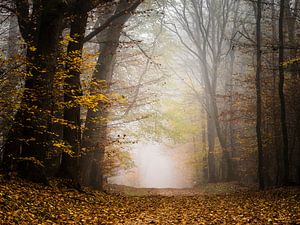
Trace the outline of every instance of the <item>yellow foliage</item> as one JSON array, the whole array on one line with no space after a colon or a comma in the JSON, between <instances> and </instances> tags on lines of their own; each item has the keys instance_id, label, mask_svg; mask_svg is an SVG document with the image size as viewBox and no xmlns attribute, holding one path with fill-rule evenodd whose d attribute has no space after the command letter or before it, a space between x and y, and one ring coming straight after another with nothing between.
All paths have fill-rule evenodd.
<instances>
[{"instance_id":1,"label":"yellow foliage","mask_svg":"<svg viewBox=\"0 0 300 225\"><path fill-rule=\"evenodd\" d=\"M70 42L79 43L77 41L68 34L69 35L64 36L63 40L61 41L60 42L61 45L66 45Z\"/></svg>"},{"instance_id":2,"label":"yellow foliage","mask_svg":"<svg viewBox=\"0 0 300 225\"><path fill-rule=\"evenodd\" d=\"M39 160L34 157L22 157L18 159L21 161L26 161L31 162L38 166L44 167L43 163Z\"/></svg>"},{"instance_id":3,"label":"yellow foliage","mask_svg":"<svg viewBox=\"0 0 300 225\"><path fill-rule=\"evenodd\" d=\"M286 61L282 63L283 68L284 67L288 67L290 65L300 62L300 57L296 57L298 58L293 58Z\"/></svg>"},{"instance_id":4,"label":"yellow foliage","mask_svg":"<svg viewBox=\"0 0 300 225\"><path fill-rule=\"evenodd\" d=\"M21 180L13 180L9 182L0 182L0 224L84 224L97 225L102 224L123 225L146 224L176 225L186 224L190 225L203 224L299 224L300 220L299 189L293 188L283 188L258 192L254 191L232 184L217 184L203 185L196 189L143 189L114 185L107 185L106 191L114 194L107 194L89 189L80 192L76 190L64 188L65 180L50 180L50 186L44 186Z\"/></svg>"},{"instance_id":5,"label":"yellow foliage","mask_svg":"<svg viewBox=\"0 0 300 225\"><path fill-rule=\"evenodd\" d=\"M34 46L30 46L29 49L30 51L34 52L38 49Z\"/></svg>"},{"instance_id":6,"label":"yellow foliage","mask_svg":"<svg viewBox=\"0 0 300 225\"><path fill-rule=\"evenodd\" d=\"M53 142L53 147L57 149L62 151L72 157L74 157L74 153L71 146L67 144L63 141L62 140L58 140Z\"/></svg>"},{"instance_id":7,"label":"yellow foliage","mask_svg":"<svg viewBox=\"0 0 300 225\"><path fill-rule=\"evenodd\" d=\"M94 95L80 96L76 98L75 102L80 105L84 107L86 107L95 111L99 110L98 109L99 103L108 103L110 102L108 98L103 94L98 94Z\"/></svg>"},{"instance_id":8,"label":"yellow foliage","mask_svg":"<svg viewBox=\"0 0 300 225\"><path fill-rule=\"evenodd\" d=\"M77 127L75 125L68 123L69 122L65 120L60 118L52 118L52 123L55 124L59 124L65 126L67 126L71 129L76 129Z\"/></svg>"}]
</instances>

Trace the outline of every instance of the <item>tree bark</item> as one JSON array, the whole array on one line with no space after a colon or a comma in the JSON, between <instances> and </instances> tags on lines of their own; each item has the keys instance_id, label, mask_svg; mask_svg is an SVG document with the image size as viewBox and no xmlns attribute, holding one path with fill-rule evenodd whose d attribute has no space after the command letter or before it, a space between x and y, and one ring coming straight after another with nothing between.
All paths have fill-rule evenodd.
<instances>
[{"instance_id":1,"label":"tree bark","mask_svg":"<svg viewBox=\"0 0 300 225\"><path fill-rule=\"evenodd\" d=\"M103 189L103 178L104 172L103 163L105 151L105 147L107 140L107 129L109 104L102 102L98 106L96 111L92 110L88 110L87 115L85 129L83 136L83 145L87 152L82 161L83 179L83 183L98 189ZM113 68L115 61L119 41L124 25L130 17L132 13L128 12L126 14L114 20L106 32L106 36L104 42L100 47L100 51L101 53L98 59L95 71L92 80L96 83L101 84L102 88L99 91L92 87L90 91L92 95L100 93L108 94L109 92L113 74ZM115 14L117 14L128 7L131 3L125 0L122 0L117 7ZM138 5L132 9L133 12Z\"/></svg>"},{"instance_id":2,"label":"tree bark","mask_svg":"<svg viewBox=\"0 0 300 225\"><path fill-rule=\"evenodd\" d=\"M261 41L261 28L262 8L262 4L261 0L257 0L257 6L255 7L256 11L256 99L256 108L257 106L256 113L256 133L257 139L258 161L258 175L259 187L260 189L264 189L265 184L264 183L264 167L263 163L264 157L263 153L262 136L261 128L262 124L262 107L261 86L261 80L262 64Z\"/></svg>"},{"instance_id":3,"label":"tree bark","mask_svg":"<svg viewBox=\"0 0 300 225\"><path fill-rule=\"evenodd\" d=\"M29 27L23 27L20 23L24 18L19 18L20 29L22 32L22 36L26 38L28 48L27 55L28 66L27 67L28 75L25 81L25 90L22 99L21 105L15 118L16 125L10 131L4 150L7 155L12 155L12 157L19 156L18 171L20 176L36 181L46 182L47 155L51 147L53 135L52 132L52 111L53 101L52 103L53 80L57 64L57 52L61 27L63 20L63 11L56 9L60 8L60 4L49 5L45 2L44 5L34 6L39 8L33 8L33 12L40 11L35 14ZM24 16L27 12L23 12L23 14L18 14ZM25 7L24 10L29 9Z\"/></svg>"},{"instance_id":4,"label":"tree bark","mask_svg":"<svg viewBox=\"0 0 300 225\"><path fill-rule=\"evenodd\" d=\"M62 152L62 160L59 175L62 177L72 179L75 185L80 185L79 155L81 147L81 133L80 104L76 102L76 98L82 95L80 76L81 74L80 70L81 65L76 59L81 59L83 48L88 16L88 11L81 11L81 6L84 5L85 1L79 1L74 11L74 17L71 24L70 36L73 40L69 42L67 49L67 61L66 70L67 76L64 82L64 101L66 105L64 112L64 119L67 124L63 128L63 140L71 149L72 155L68 152Z\"/></svg>"},{"instance_id":5,"label":"tree bark","mask_svg":"<svg viewBox=\"0 0 300 225\"><path fill-rule=\"evenodd\" d=\"M216 176L215 154L215 142L216 134L214 125L213 120L212 120L210 115L208 113L207 118L207 131L208 149L207 159L208 165L208 182L210 182L212 183L217 181Z\"/></svg>"},{"instance_id":6,"label":"tree bark","mask_svg":"<svg viewBox=\"0 0 300 225\"><path fill-rule=\"evenodd\" d=\"M277 63L277 51L273 51L272 54L273 73L272 88L272 109L273 125L272 130L273 128L272 136L273 134L273 149L275 149L275 153L274 151L276 164L275 171L275 179L274 181L275 185L278 185L280 181L281 175L281 152L280 141L278 141L278 136L280 135L278 131L278 127L277 106L277 100L276 102L277 97L276 92L277 94L277 81L276 77L278 76L278 70L274 67ZM271 4L272 16L272 21L274 21L272 25L272 43L275 47L278 43L277 34L277 24L274 22L276 21L275 16L276 11L275 6L275 0L272 0Z\"/></svg>"},{"instance_id":7,"label":"tree bark","mask_svg":"<svg viewBox=\"0 0 300 225\"><path fill-rule=\"evenodd\" d=\"M286 107L285 102L284 85L285 81L284 72L284 65L283 67L284 59L284 22L285 4L285 0L281 0L280 3L280 11L278 28L279 36L279 83L278 87L280 102L280 113L281 129L283 144L283 184L287 185L288 184L289 176L289 148L288 133L286 119Z\"/></svg>"}]
</instances>

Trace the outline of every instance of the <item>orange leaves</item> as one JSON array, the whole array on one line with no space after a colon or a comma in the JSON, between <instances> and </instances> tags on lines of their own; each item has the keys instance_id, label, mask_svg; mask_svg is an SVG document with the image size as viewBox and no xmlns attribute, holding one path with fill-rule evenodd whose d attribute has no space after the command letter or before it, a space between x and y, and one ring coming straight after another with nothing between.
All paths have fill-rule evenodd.
<instances>
[{"instance_id":1,"label":"orange leaves","mask_svg":"<svg viewBox=\"0 0 300 225\"><path fill-rule=\"evenodd\" d=\"M140 192L144 191L144 196L136 197L127 197L115 194L109 195L97 191L86 189L84 193L80 193L74 190L67 189L63 186L61 181L56 180L50 181L53 187L48 187L23 181L15 180L11 182L6 182L0 183L0 224L93 224L97 225L102 224L111 224L115 225L122 224L132 225L153 224L161 224L165 225L176 224L187 224L191 225L195 224L300 224L300 194L299 189L278 189L262 192L248 191L232 194L203 194L201 189L190 189L191 195L187 196L180 195L172 196L177 192L183 194L178 190L167 190L172 194L167 196L154 196L154 192L149 193L143 189L142 190L129 188L127 186L128 191L135 192L136 196Z\"/></svg>"}]
</instances>

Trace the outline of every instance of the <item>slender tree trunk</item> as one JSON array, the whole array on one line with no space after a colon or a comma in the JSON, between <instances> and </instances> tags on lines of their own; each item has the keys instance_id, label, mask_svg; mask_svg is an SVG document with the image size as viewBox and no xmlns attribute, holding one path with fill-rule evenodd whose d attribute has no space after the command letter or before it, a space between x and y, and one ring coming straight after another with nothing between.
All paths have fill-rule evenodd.
<instances>
[{"instance_id":1,"label":"slender tree trunk","mask_svg":"<svg viewBox=\"0 0 300 225\"><path fill-rule=\"evenodd\" d=\"M285 81L284 74L284 65L283 67L284 59L284 26L284 18L285 4L285 0L281 0L280 3L280 11L278 28L279 36L279 84L278 88L280 101L280 109L281 117L280 115L281 124L281 128L283 143L283 182L285 185L288 183L289 177L289 148L288 133L286 121L286 109L285 102L284 85Z\"/></svg>"},{"instance_id":2,"label":"slender tree trunk","mask_svg":"<svg viewBox=\"0 0 300 225\"><path fill-rule=\"evenodd\" d=\"M280 158L281 154L280 149L281 149L279 145L278 138L279 134L278 133L278 128L276 111L277 111L276 101L277 85L277 80L276 78L278 74L277 73L277 68L275 68L276 63L277 65L276 51L272 52L273 73L272 102L272 107L273 127L273 147L275 150L276 169L275 174L275 184L278 185L280 180L280 170L281 172L280 165L281 165ZM272 42L274 46L278 45L276 28L277 26L275 22L273 22L272 25ZM275 6L275 0L272 0L272 21L275 21L275 11L276 13Z\"/></svg>"},{"instance_id":3,"label":"slender tree trunk","mask_svg":"<svg viewBox=\"0 0 300 225\"><path fill-rule=\"evenodd\" d=\"M207 166L203 166L202 175L203 173L203 180L206 182L208 182L208 157L207 142L207 124L208 122L204 120L201 119L201 128L202 130L201 135L202 151L204 154L205 152L207 156L202 159L204 165L206 165L207 163ZM201 111L200 115L205 115L205 112Z\"/></svg>"},{"instance_id":4,"label":"slender tree trunk","mask_svg":"<svg viewBox=\"0 0 300 225\"><path fill-rule=\"evenodd\" d=\"M207 159L208 163L208 176L208 182L215 182L217 181L216 176L215 154L215 142L216 134L213 120L212 119L210 114L208 112L207 117L207 131L208 149Z\"/></svg>"},{"instance_id":5,"label":"slender tree trunk","mask_svg":"<svg viewBox=\"0 0 300 225\"><path fill-rule=\"evenodd\" d=\"M288 87L289 91L289 97L294 100L292 104L289 109L288 103L287 106L287 111L293 110L287 114L290 118L287 118L287 126L288 134L290 138L289 141L289 156L288 154L289 162L289 168L292 168L289 172L289 177L290 181L296 180L297 172L296 168L297 166L297 151L295 148L298 130L297 129L299 109L297 99L299 99L299 92L298 85L299 81L298 76L300 67L298 63L295 63L289 66L289 68L291 71L291 78L292 80L290 86ZM288 30L287 35L288 33L288 42L290 50L288 52L288 58L294 59L298 58L299 46L296 40L297 30L297 19L299 16L299 8L300 0L295 0L293 10L290 5L290 1L285 1L285 21L284 21Z\"/></svg>"},{"instance_id":6,"label":"slender tree trunk","mask_svg":"<svg viewBox=\"0 0 300 225\"><path fill-rule=\"evenodd\" d=\"M230 62L230 70L229 75L230 73L229 84L229 140L231 163L231 179L234 180L237 178L236 170L237 168L236 161L233 160L236 154L235 149L235 139L234 134L235 136L234 127L234 118L233 99L234 95L233 90L233 79L234 69L235 57L235 53L233 49L230 56L231 57Z\"/></svg>"},{"instance_id":7,"label":"slender tree trunk","mask_svg":"<svg viewBox=\"0 0 300 225\"><path fill-rule=\"evenodd\" d=\"M256 13L256 84L257 110L256 115L257 113L256 124L257 145L258 151L258 173L259 187L260 189L264 189L265 184L264 183L264 167L263 163L264 159L263 153L262 136L261 128L262 124L262 107L261 86L261 80L262 64L261 41L261 28L262 8L262 4L261 0L257 0Z\"/></svg>"}]
</instances>

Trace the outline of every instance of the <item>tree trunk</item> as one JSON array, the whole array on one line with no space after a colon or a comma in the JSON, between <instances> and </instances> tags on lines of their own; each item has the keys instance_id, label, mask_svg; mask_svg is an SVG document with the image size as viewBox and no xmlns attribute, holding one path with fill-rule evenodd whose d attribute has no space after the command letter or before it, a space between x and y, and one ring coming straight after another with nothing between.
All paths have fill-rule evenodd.
<instances>
[{"instance_id":1,"label":"tree trunk","mask_svg":"<svg viewBox=\"0 0 300 225\"><path fill-rule=\"evenodd\" d=\"M214 123L211 117L208 112L207 117L207 131L208 149L207 159L208 163L208 182L215 182L217 181L216 176L215 154L215 141L216 135Z\"/></svg>"},{"instance_id":2,"label":"tree trunk","mask_svg":"<svg viewBox=\"0 0 300 225\"><path fill-rule=\"evenodd\" d=\"M27 70L29 75L25 81L25 89L20 108L15 118L15 126L10 130L4 150L7 155L20 156L18 166L18 171L20 176L36 181L46 182L47 155L52 144L53 135L52 132L52 111L53 101L52 103L53 80L57 65L57 52L63 17L63 11L57 10L56 5L51 5L50 8L40 9L38 16L35 19L34 27L21 28L23 38L29 36L23 32L30 33L32 42L28 43L27 56L28 65ZM30 30L35 30L31 33Z\"/></svg>"},{"instance_id":3,"label":"tree trunk","mask_svg":"<svg viewBox=\"0 0 300 225\"><path fill-rule=\"evenodd\" d=\"M87 152L83 159L82 165L83 175L83 183L98 189L103 189L103 178L104 172L103 163L105 151L105 147L107 140L107 132L109 104L102 102L98 104L97 111L92 110L88 110L87 115L85 129L83 136L83 145ZM113 21L106 32L106 36L104 42L100 47L100 55L98 59L95 71L92 78L93 82L98 83L97 87L91 87L90 93L93 95L101 93L104 94L108 94L109 92L113 74L113 67L115 62L116 54L119 43L119 41L123 27L132 14L129 12ZM125 0L122 0L118 6L115 13L117 13L127 8L132 3ZM100 90L95 90L100 87L101 86ZM106 84L102 84L104 80Z\"/></svg>"},{"instance_id":4,"label":"tree trunk","mask_svg":"<svg viewBox=\"0 0 300 225\"><path fill-rule=\"evenodd\" d=\"M284 30L283 28L284 22L285 0L281 0L280 3L280 10L278 30L279 34L279 84L278 88L280 101L280 109L281 117L280 115L281 125L281 130L283 142L283 184L288 184L289 176L289 147L288 134L286 120L286 109L285 102L284 85L285 81L284 74L284 65L283 67L284 59Z\"/></svg>"},{"instance_id":5,"label":"tree trunk","mask_svg":"<svg viewBox=\"0 0 300 225\"><path fill-rule=\"evenodd\" d=\"M262 123L262 107L261 86L261 78L262 66L261 55L262 57L261 48L261 21L262 13L261 4L262 6L261 0L257 0L256 13L256 95L257 99L256 103L257 107L256 116L256 133L257 137L258 159L258 173L259 187L260 189L264 189L264 169L263 162L264 158L263 154L262 135L261 129Z\"/></svg>"},{"instance_id":6,"label":"tree trunk","mask_svg":"<svg viewBox=\"0 0 300 225\"><path fill-rule=\"evenodd\" d=\"M13 66L16 66L11 64L7 66L6 70L8 70L9 76L7 77L8 81L7 85L1 89L3 93L5 94L1 96L5 101L13 103L7 106L0 114L0 127L2 138L1 143L1 147L5 142L5 138L7 138L10 128L12 124L12 117L15 113L15 106L17 103L17 87L20 83L21 79L14 72ZM8 39L7 46L8 44L7 57L10 62L15 61L19 49L17 44L19 39L18 38L18 23L17 16L12 12L9 18L9 30ZM2 161L2 154L0 154L0 164Z\"/></svg>"},{"instance_id":7,"label":"tree trunk","mask_svg":"<svg viewBox=\"0 0 300 225\"><path fill-rule=\"evenodd\" d=\"M64 119L67 124L63 128L63 141L71 148L71 152L63 152L61 165L59 173L59 176L73 180L74 184L79 185L80 181L79 174L80 174L79 163L79 155L81 147L81 131L80 108L80 104L75 101L77 96L78 97L82 95L80 77L81 73L80 70L81 65L76 59L81 59L82 55L86 26L87 24L88 14L85 10L83 13L80 9L80 0L74 11L74 17L71 25L70 36L73 40L69 42L67 50L67 61L66 70L67 76L64 82L64 101L66 104L64 111Z\"/></svg>"},{"instance_id":8,"label":"tree trunk","mask_svg":"<svg viewBox=\"0 0 300 225\"><path fill-rule=\"evenodd\" d=\"M235 148L235 141L234 122L234 117L233 94L234 96L233 87L233 79L234 69L235 57L235 53L233 49L230 55L230 70L229 75L230 73L229 84L229 92L228 90L229 98L229 135L230 157L231 163L230 161L231 170L230 179L232 180L236 180L237 178L237 166L236 161L232 160L234 159L236 155Z\"/></svg>"},{"instance_id":9,"label":"tree trunk","mask_svg":"<svg viewBox=\"0 0 300 225\"><path fill-rule=\"evenodd\" d=\"M203 180L206 182L208 182L208 167L209 169L208 160L208 153L209 153L207 149L207 130L208 118L206 121L203 119L201 119L201 129L202 127L201 135L202 151L204 154L205 152L207 156L202 159L204 165L208 165L207 166L203 166L202 171L203 176ZM201 111L201 115L205 115L203 111Z\"/></svg>"}]
</instances>

